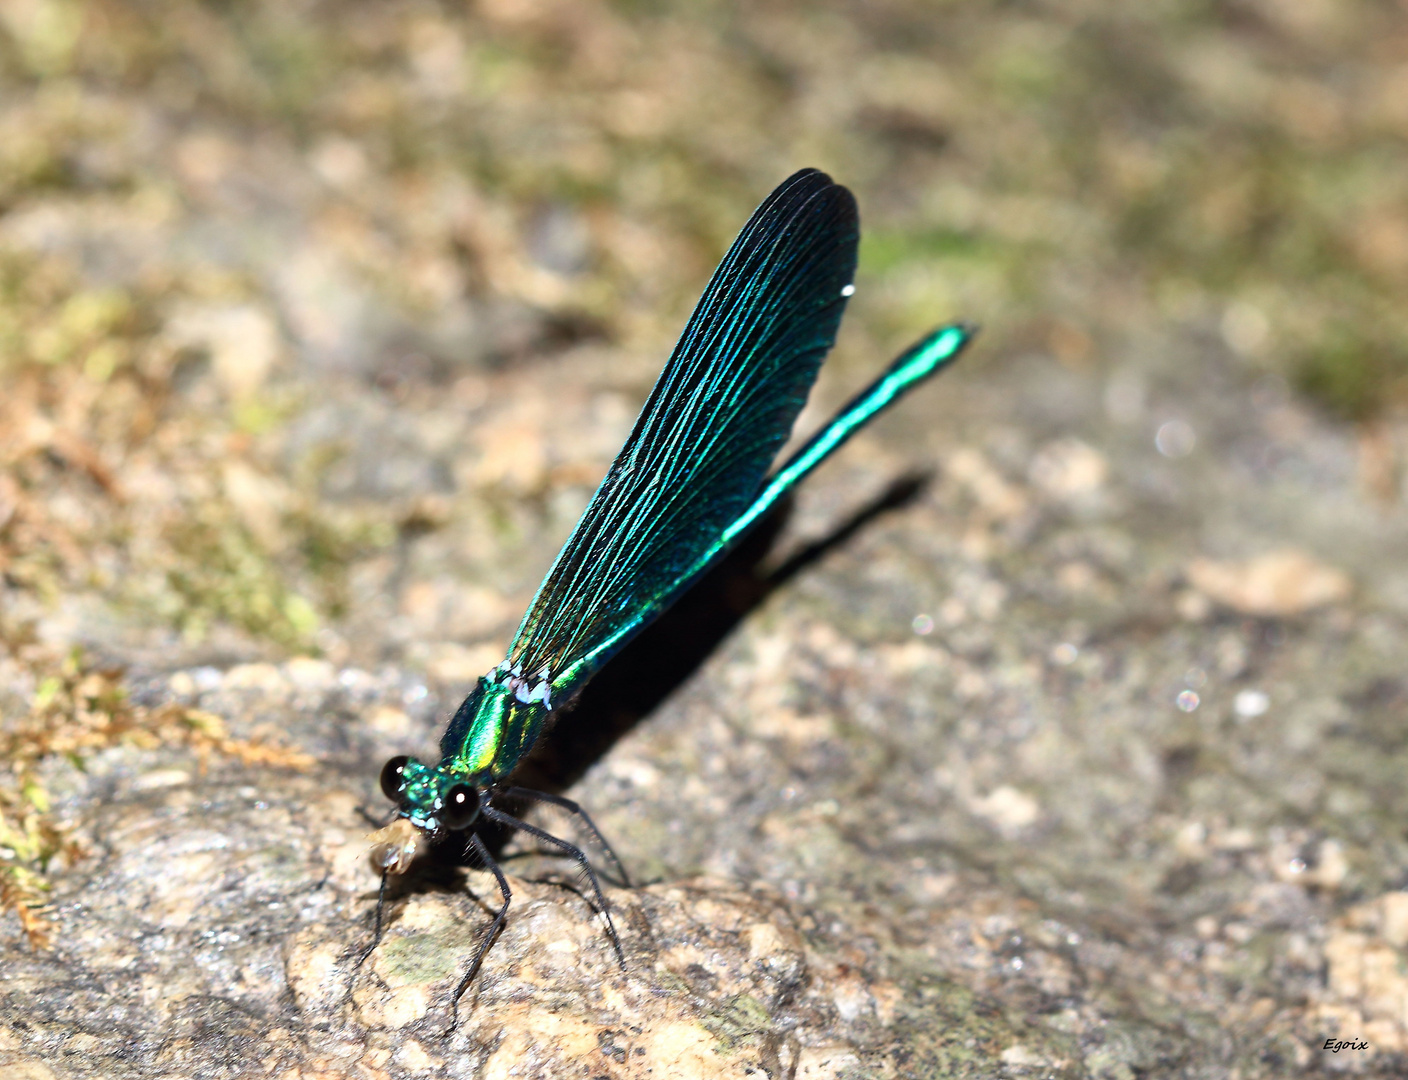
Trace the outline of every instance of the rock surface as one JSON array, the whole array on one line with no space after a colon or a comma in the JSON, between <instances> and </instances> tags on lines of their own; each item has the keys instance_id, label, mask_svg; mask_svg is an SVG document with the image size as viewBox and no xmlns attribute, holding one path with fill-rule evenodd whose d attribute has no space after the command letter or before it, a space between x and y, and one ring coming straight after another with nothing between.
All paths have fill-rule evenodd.
<instances>
[{"instance_id":1,"label":"rock surface","mask_svg":"<svg viewBox=\"0 0 1408 1080\"><path fill-rule=\"evenodd\" d=\"M1389 392L1408 246L1401 199L1402 63L1385 5L1150 6L1135 19L1032 5L664 5L659 15L582 2L198 4L29 0L0 6L0 732L0 1077L170 1080L385 1078L1252 1078L1408 1074L1408 581L1402 460L1408 439ZM498 660L535 586L621 442L714 258L768 187L809 163L857 189L867 236L847 326L800 426L808 430L929 324L966 316L989 328L964 363L848 445L752 543L609 666L544 743L524 779L582 801L640 884L607 889L628 964L623 972L571 869L511 837L496 837L515 897L505 929L452 1020L451 995L498 902L492 877L431 861L389 896L385 936L369 955L378 892L364 841L385 809L376 775L391 754L427 753L470 682ZM570 837L572 823L547 807L532 819Z\"/></svg>"},{"instance_id":2,"label":"rock surface","mask_svg":"<svg viewBox=\"0 0 1408 1080\"><path fill-rule=\"evenodd\" d=\"M54 952L31 952L13 923L5 926L3 1051L15 1067L68 1076L390 1075L549 1076L1135 1075L1284 1075L1317 1067L1325 1038L1365 1038L1375 1050L1338 1056L1391 1076L1403 1051L1403 869L1399 655L1403 614L1374 589L1291 620L1249 620L1192 602L1178 572L1203 529L1273 514L1279 493L1222 468L1215 445L1175 469L1094 418L1082 429L1112 475L1076 503L1057 501L1009 465L1025 444L997 445L953 476L935 450L936 479L907 505L876 518L767 596L650 719L628 728L573 788L646 887L609 891L630 966L620 973L597 919L560 865L510 858L516 903L451 1038L447 1001L497 897L488 875L441 869L393 899L387 936L363 966L377 884L364 859L380 760L429 745L457 693L390 666L377 672L311 660L183 669L132 682L136 702L184 701L227 719L237 737L271 730L318 761L306 773L195 757L189 750L118 747L93 756L83 773L52 761L47 783L87 855L53 874ZM923 417L908 417L909 440L863 443L805 496L793 523L803 535L827 528L935 439ZM714 615L705 594L565 722L558 739L606 725L650 666ZM1343 562L1362 581L1373 580L1375 530L1342 503L1338 519L1301 520L1303 542L1348 555L1330 536L1355 534L1364 562ZM993 406L995 391L970 378L931 393L939 414ZM1139 486L1154 472L1187 503L1156 502ZM1335 459L1338 435L1326 429L1301 449ZM1257 526L1237 525L1239 543L1255 550Z\"/></svg>"},{"instance_id":3,"label":"rock surface","mask_svg":"<svg viewBox=\"0 0 1408 1080\"><path fill-rule=\"evenodd\" d=\"M392 894L386 934L362 963L376 897L356 791L338 772L276 775L217 767L203 774L179 756L116 750L101 757L65 796L74 808L91 806L77 832L88 855L56 879L54 950L36 954L11 935L5 961L6 1053L15 1075L104 1076L382 1075L405 1076L831 1076L852 1068L905 1068L961 1075L1005 1053L1064 1074L1073 1060L1070 1039L976 1004L971 992L934 972L895 979L872 933L792 902L761 878L750 887L702 876L607 892L628 962L621 971L598 919L571 881L511 876L514 904L505 931L457 1012L451 998L498 897L491 875L448 870L414 877ZM376 712L376 697L401 690L351 670L319 686L331 668L305 661L283 670L264 664L233 668L201 701L270 719L328 753L328 715Z\"/></svg>"}]
</instances>

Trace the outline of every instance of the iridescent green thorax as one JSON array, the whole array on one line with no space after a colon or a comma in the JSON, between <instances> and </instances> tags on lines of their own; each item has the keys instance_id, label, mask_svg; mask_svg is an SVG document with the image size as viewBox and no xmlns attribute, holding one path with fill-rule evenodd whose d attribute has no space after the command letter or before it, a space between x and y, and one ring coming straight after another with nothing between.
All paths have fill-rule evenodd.
<instances>
[{"instance_id":1,"label":"iridescent green thorax","mask_svg":"<svg viewBox=\"0 0 1408 1080\"><path fill-rule=\"evenodd\" d=\"M551 688L546 677L526 678L509 669L506 662L480 678L451 721L441 741L442 760L438 769L482 788L505 780L540 734L551 712Z\"/></svg>"},{"instance_id":2,"label":"iridescent green thorax","mask_svg":"<svg viewBox=\"0 0 1408 1080\"><path fill-rule=\"evenodd\" d=\"M387 768L397 768L389 794L398 802L401 817L422 830L434 832L444 826L442 807L456 785L467 785L483 793L504 781L538 737L551 711L551 688L545 678L527 679L504 663L480 678L453 718L441 742L442 759L433 767L412 759L397 758Z\"/></svg>"}]
</instances>

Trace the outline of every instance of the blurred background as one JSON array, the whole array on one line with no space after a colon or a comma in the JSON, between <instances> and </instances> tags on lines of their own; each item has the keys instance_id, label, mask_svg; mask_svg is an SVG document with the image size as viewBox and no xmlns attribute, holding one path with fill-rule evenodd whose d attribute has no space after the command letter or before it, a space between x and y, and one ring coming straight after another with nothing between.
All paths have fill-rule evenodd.
<instances>
[{"instance_id":1,"label":"blurred background","mask_svg":"<svg viewBox=\"0 0 1408 1080\"><path fill-rule=\"evenodd\" d=\"M372 791L377 757L429 739L468 682L498 660L529 596L619 446L713 266L755 205L795 168L817 165L857 193L863 228L856 296L801 427L807 429L922 331L956 317L985 327L961 366L876 425L809 484L786 528L793 548L827 536L907 469L926 475L910 507L858 530L720 649L708 673L584 783L626 860L667 881L697 871L774 883L782 895L894 931L893 956L921 957L1024 1009L1036 1000L1089 1047L1127 1021L1109 1076L1172 1075L1173 1064L1301 1076L1320 1038L1372 1030L1384 1054L1407 1053L1407 869L1403 649L1408 646L1408 564L1402 542L1408 355L1408 4L1401 0L1147 0L1143 3L665 2L574 0L0 0L0 735L12 769L0 787L0 903L38 911L72 822L102 817L59 759L167 739L168 727L141 736L127 700L197 702L208 750L215 713L239 727L244 691L353 670L378 672L388 705L288 727L359 794ZM950 954L945 934L1007 918ZM1079 977L1046 979L1086 941ZM1061 918L1044 961L1024 952Z\"/></svg>"},{"instance_id":2,"label":"blurred background","mask_svg":"<svg viewBox=\"0 0 1408 1080\"><path fill-rule=\"evenodd\" d=\"M193 643L222 628L283 648L307 647L348 618L355 571L449 511L438 497L471 488L511 518L523 497L585 484L602 471L715 261L754 204L795 167L819 165L856 191L864 215L860 277L833 377L849 386L930 324L960 316L986 325L973 368L1020 354L1102 376L1153 340L1190 339L1219 368L1357 428L1364 483L1390 501L1399 489L1393 424L1408 369L1408 23L1401 3L1255 0L1139 4L621 4L504 0L473 3L6 1L0 8L0 423L0 547L12 634L30 598L88 600ZM588 423L494 380L536 358L566 353L612 369ZM398 459L395 412L416 394L458 403L433 461ZM481 603L475 630L504 630L513 615ZM1139 389L1115 383L1114 408L1138 409Z\"/></svg>"}]
</instances>

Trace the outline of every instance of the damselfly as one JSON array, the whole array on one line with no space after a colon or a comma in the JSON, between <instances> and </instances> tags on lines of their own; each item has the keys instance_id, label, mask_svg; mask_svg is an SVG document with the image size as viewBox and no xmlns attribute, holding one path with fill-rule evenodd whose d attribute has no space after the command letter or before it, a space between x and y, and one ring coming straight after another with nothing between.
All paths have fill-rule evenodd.
<instances>
[{"instance_id":1,"label":"damselfly","mask_svg":"<svg viewBox=\"0 0 1408 1080\"><path fill-rule=\"evenodd\" d=\"M375 937L379 940L388 878L405 872L420 850L453 834L463 836L464 852L493 873L503 901L454 993L453 1005L470 985L506 919L511 899L509 883L477 829L486 822L528 833L579 864L622 967L625 956L596 874L582 849L506 812L494 801L534 799L555 803L577 817L626 877L586 812L569 799L511 785L512 774L555 713L559 714L606 662L716 563L806 475L888 405L956 357L974 331L960 324L941 327L914 344L777 470L768 471L806 400L853 290L859 229L855 198L825 174L809 168L781 183L753 214L716 270L624 445L538 590L502 662L482 676L448 724L436 765L401 756L388 760L381 774L381 789L395 804L395 820L372 836L374 866L383 874Z\"/></svg>"}]
</instances>

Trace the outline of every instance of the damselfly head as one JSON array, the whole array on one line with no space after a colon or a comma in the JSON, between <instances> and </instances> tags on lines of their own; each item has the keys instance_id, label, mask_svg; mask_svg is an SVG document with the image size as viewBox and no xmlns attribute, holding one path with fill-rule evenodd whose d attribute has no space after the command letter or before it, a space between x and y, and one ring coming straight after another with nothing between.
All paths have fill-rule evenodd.
<instances>
[{"instance_id":1,"label":"damselfly head","mask_svg":"<svg viewBox=\"0 0 1408 1080\"><path fill-rule=\"evenodd\" d=\"M457 776L442 771L443 767L432 769L415 759L401 754L388 760L382 770L380 782L383 793L396 804L400 817L420 829L458 831L469 827L480 816L481 798L478 788Z\"/></svg>"}]
</instances>

